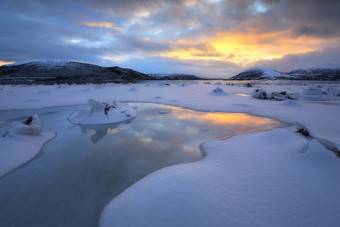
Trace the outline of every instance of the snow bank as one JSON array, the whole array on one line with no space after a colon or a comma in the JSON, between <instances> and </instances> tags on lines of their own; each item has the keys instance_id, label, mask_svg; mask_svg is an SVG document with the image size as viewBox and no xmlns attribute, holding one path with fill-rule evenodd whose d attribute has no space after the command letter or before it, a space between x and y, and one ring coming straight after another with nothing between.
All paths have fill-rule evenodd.
<instances>
[{"instance_id":1,"label":"snow bank","mask_svg":"<svg viewBox=\"0 0 340 227\"><path fill-rule=\"evenodd\" d=\"M208 155L203 159L194 163L178 165L163 169L152 174L133 185L108 204L101 216L100 227L115 226L340 226L338 211L340 200L338 194L340 187L340 182L338 174L340 170L340 160L314 140L310 142L301 136L281 129L272 131L248 134L234 137L226 140L207 143L202 146Z\"/></svg>"},{"instance_id":2,"label":"snow bank","mask_svg":"<svg viewBox=\"0 0 340 227\"><path fill-rule=\"evenodd\" d=\"M30 117L24 122L17 122L12 125L13 129L13 133L20 135L38 135L41 131L41 122L39 116L36 114Z\"/></svg>"},{"instance_id":3,"label":"snow bank","mask_svg":"<svg viewBox=\"0 0 340 227\"><path fill-rule=\"evenodd\" d=\"M112 105L105 103L99 102L93 99L88 99L88 105L80 107L80 109L69 116L68 119L71 123L78 124L110 124L117 123L125 121L130 120L136 117L137 113L135 109L129 105L113 101Z\"/></svg>"},{"instance_id":4,"label":"snow bank","mask_svg":"<svg viewBox=\"0 0 340 227\"><path fill-rule=\"evenodd\" d=\"M24 122L15 122L7 126L3 123L0 124L0 130L1 134L0 139L0 145L1 149L0 154L0 177L17 168L18 167L34 158L40 151L43 145L55 137L54 133L47 132L45 131L41 131L41 124L39 116L35 114L29 118Z\"/></svg>"},{"instance_id":5,"label":"snow bank","mask_svg":"<svg viewBox=\"0 0 340 227\"><path fill-rule=\"evenodd\" d=\"M306 89L303 91L304 96L305 95L322 95L326 94L322 91L322 89L318 87L311 87Z\"/></svg>"}]
</instances>

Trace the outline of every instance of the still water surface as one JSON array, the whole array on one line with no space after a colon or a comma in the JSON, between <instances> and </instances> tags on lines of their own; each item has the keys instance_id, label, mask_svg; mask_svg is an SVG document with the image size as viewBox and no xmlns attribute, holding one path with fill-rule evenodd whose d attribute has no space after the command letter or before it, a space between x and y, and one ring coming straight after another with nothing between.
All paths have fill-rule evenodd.
<instances>
[{"instance_id":1,"label":"still water surface","mask_svg":"<svg viewBox=\"0 0 340 227\"><path fill-rule=\"evenodd\" d=\"M44 146L39 156L33 160L0 179L0 222L2 227L13 226L32 226L36 227L69 226L76 227L97 226L100 214L107 203L124 190L140 179L157 170L171 165L198 160L202 155L199 146L202 142L224 138L228 136L255 131L272 129L286 125L281 122L268 118L251 116L246 114L228 113L203 112L157 104L131 103L138 109L138 116L132 121L114 125L105 125L79 126L69 123L66 119L78 107L60 107L35 110L9 111L0 111L0 121L24 120L33 113L38 113L42 121L43 129L58 133L57 137ZM166 115L159 112L165 112L170 111Z\"/></svg>"}]
</instances>

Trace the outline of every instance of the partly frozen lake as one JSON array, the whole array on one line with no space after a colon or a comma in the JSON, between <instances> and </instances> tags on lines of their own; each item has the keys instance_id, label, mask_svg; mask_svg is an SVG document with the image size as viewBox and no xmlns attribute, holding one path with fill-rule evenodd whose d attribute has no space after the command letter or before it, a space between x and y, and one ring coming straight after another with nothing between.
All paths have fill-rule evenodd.
<instances>
[{"instance_id":1,"label":"partly frozen lake","mask_svg":"<svg viewBox=\"0 0 340 227\"><path fill-rule=\"evenodd\" d=\"M0 179L0 222L2 226L97 226L100 214L105 206L116 196L138 180L157 170L171 165L199 160L203 155L199 148L201 143L212 140L221 139L229 136L256 131L272 129L286 125L274 119L252 116L247 114L212 112L200 112L182 108L156 104L138 103L130 103L138 109L138 116L130 122L116 125L95 125L83 127L72 124L66 120L69 115L79 107L73 106L48 108L36 110L0 111L0 120L10 122L17 120L22 121L34 113L38 113L42 121L43 129L57 133L57 137L44 146L38 157Z\"/></svg>"}]
</instances>

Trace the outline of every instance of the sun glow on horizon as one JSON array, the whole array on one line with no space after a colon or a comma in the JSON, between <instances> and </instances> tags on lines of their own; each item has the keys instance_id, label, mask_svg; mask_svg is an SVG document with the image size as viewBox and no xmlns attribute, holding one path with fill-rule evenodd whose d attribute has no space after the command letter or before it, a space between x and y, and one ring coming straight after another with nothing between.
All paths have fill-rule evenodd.
<instances>
[{"instance_id":1,"label":"sun glow on horizon","mask_svg":"<svg viewBox=\"0 0 340 227\"><path fill-rule=\"evenodd\" d=\"M11 64L16 63L14 62L0 61L0 66Z\"/></svg>"},{"instance_id":2,"label":"sun glow on horizon","mask_svg":"<svg viewBox=\"0 0 340 227\"><path fill-rule=\"evenodd\" d=\"M217 34L216 36L202 40L178 40L179 48L163 54L166 57L188 60L205 60L226 61L241 65L254 63L261 60L268 60L281 59L287 55L298 54L302 54L319 50L325 45L325 40L321 38L303 37L292 37L290 31L279 32L270 32L258 34L248 33L227 33ZM333 40L328 40L328 44ZM204 46L204 48L199 48L200 46Z\"/></svg>"}]
</instances>

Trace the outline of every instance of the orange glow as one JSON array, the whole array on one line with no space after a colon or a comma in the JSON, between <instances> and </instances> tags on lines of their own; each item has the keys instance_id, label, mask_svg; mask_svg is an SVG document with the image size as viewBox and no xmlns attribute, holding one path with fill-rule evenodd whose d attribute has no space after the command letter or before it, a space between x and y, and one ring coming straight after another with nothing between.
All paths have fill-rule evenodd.
<instances>
[{"instance_id":1,"label":"orange glow","mask_svg":"<svg viewBox=\"0 0 340 227\"><path fill-rule=\"evenodd\" d=\"M16 63L14 62L10 62L0 61L0 66L10 64Z\"/></svg>"},{"instance_id":2,"label":"orange glow","mask_svg":"<svg viewBox=\"0 0 340 227\"><path fill-rule=\"evenodd\" d=\"M89 27L95 27L108 28L118 30L125 30L125 28L117 27L114 23L103 21L105 22L85 22L84 24Z\"/></svg>"},{"instance_id":3,"label":"orange glow","mask_svg":"<svg viewBox=\"0 0 340 227\"><path fill-rule=\"evenodd\" d=\"M245 124L259 125L264 124L270 124L272 120L267 118L255 117L250 115L238 113L237 114L221 113L205 113L198 115L194 114L187 113L189 114L182 114L177 117L180 119L190 119L199 117L202 120L211 122L211 124L221 125L224 124L234 125L235 124L239 125L240 123Z\"/></svg>"},{"instance_id":4,"label":"orange glow","mask_svg":"<svg viewBox=\"0 0 340 227\"><path fill-rule=\"evenodd\" d=\"M235 93L235 95L237 95L245 97L250 97L252 95L240 93Z\"/></svg>"},{"instance_id":5,"label":"orange glow","mask_svg":"<svg viewBox=\"0 0 340 227\"><path fill-rule=\"evenodd\" d=\"M211 122L211 124L221 125L222 124L239 125L240 123L245 124L257 125L266 124L271 124L273 119L267 118L254 116L246 114L240 113L224 113L222 112L208 113L197 112L188 110L186 113L181 113L179 107L172 107L168 106L167 109L171 112L177 113L176 114L179 119L195 119L199 118L203 121L207 121Z\"/></svg>"},{"instance_id":6,"label":"orange glow","mask_svg":"<svg viewBox=\"0 0 340 227\"><path fill-rule=\"evenodd\" d=\"M119 130L117 129L107 129L107 133L110 134L115 134L119 132Z\"/></svg>"},{"instance_id":7,"label":"orange glow","mask_svg":"<svg viewBox=\"0 0 340 227\"><path fill-rule=\"evenodd\" d=\"M166 53L165 56L179 59L208 60L227 61L239 64L244 64L253 63L260 60L267 60L278 59L291 54L301 54L322 49L325 46L336 42L339 40L326 40L321 38L303 37L292 37L290 31L282 31L280 32L273 32L256 34L250 33L222 33L212 37L200 41L190 40L178 40L177 43L181 46L188 46L188 48L179 48L173 51ZM208 46L209 48L200 49L195 46Z\"/></svg>"}]
</instances>

